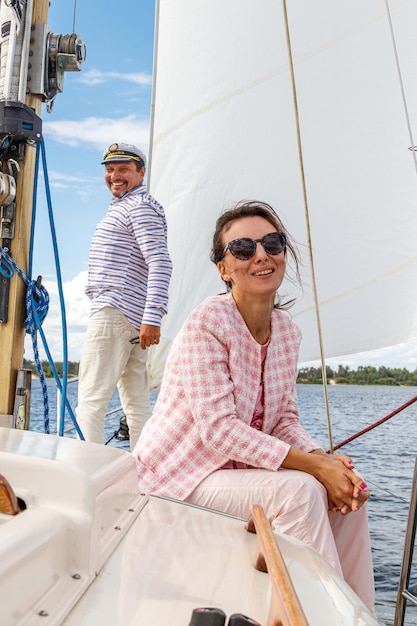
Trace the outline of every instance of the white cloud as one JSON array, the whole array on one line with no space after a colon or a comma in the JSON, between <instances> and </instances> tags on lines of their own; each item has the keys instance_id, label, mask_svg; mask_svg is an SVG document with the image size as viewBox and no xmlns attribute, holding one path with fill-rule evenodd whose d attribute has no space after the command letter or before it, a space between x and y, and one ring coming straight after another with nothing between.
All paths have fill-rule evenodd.
<instances>
[{"instance_id":1,"label":"white cloud","mask_svg":"<svg viewBox=\"0 0 417 626\"><path fill-rule=\"evenodd\" d=\"M58 191L65 191L69 190L73 191L75 186L77 193L81 193L85 192L87 194L91 193L91 189L96 189L98 185L102 185L102 177L96 176L89 176L84 174L82 180L82 185L80 185L80 175L72 175L54 170L48 170L48 176L50 187ZM41 169L40 175L42 181L43 173Z\"/></svg>"},{"instance_id":2,"label":"white cloud","mask_svg":"<svg viewBox=\"0 0 417 626\"><path fill-rule=\"evenodd\" d=\"M339 365L348 366L351 370L355 370L361 366L372 366L377 368L383 366L390 368L405 368L413 372L417 369L417 342L414 341L383 348L376 350L326 359L326 364L332 368L337 370ZM312 361L301 364L302 367L321 367L320 361Z\"/></svg>"},{"instance_id":3,"label":"white cloud","mask_svg":"<svg viewBox=\"0 0 417 626\"><path fill-rule=\"evenodd\" d=\"M81 120L62 120L54 122L44 122L43 128L44 134L59 143L74 147L89 144L92 148L103 151L103 146L114 142L115 138L121 142L132 143L142 147L145 152L147 151L149 142L149 119L140 119L136 115L132 114L122 118L117 119L111 118L89 117Z\"/></svg>"},{"instance_id":4,"label":"white cloud","mask_svg":"<svg viewBox=\"0 0 417 626\"><path fill-rule=\"evenodd\" d=\"M152 86L152 77L150 74L141 72L137 73L104 72L95 69L91 69L80 74L79 81L89 86L94 86L108 82L112 82L115 80L119 80L132 83L143 86Z\"/></svg>"},{"instance_id":5,"label":"white cloud","mask_svg":"<svg viewBox=\"0 0 417 626\"><path fill-rule=\"evenodd\" d=\"M71 185L75 183L79 183L79 175L73 175L52 170L53 171L48 171L49 181L50 183L54 183L56 185L60 185L67 186ZM83 180L83 182L92 183L96 183L98 177L89 176L91 177L86 176Z\"/></svg>"}]
</instances>

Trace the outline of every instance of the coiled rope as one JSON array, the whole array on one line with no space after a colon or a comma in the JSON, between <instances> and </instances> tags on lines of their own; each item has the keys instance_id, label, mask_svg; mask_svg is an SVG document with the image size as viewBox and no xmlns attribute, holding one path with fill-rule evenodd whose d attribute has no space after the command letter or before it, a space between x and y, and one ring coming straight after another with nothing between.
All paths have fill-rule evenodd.
<instances>
[{"instance_id":1,"label":"coiled rope","mask_svg":"<svg viewBox=\"0 0 417 626\"><path fill-rule=\"evenodd\" d=\"M44 425L45 433L49 434L49 409L48 396L45 378L39 355L37 340L37 331L42 332L41 326L48 312L49 306L49 296L46 290L38 281L30 280L4 249L0 245L0 252L2 259L0 269L1 273L8 278L11 278L16 272L25 283L27 287L26 296L26 317L24 321L24 327L27 333L31 334L37 372L41 383L44 402ZM3 271L4 266L8 272Z\"/></svg>"}]
</instances>

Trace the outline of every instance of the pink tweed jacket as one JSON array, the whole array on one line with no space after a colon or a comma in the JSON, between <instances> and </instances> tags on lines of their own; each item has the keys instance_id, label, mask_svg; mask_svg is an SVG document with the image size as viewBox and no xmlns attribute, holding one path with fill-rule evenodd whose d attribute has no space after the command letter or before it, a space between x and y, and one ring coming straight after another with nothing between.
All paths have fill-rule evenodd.
<instances>
[{"instance_id":1,"label":"pink tweed jacket","mask_svg":"<svg viewBox=\"0 0 417 626\"><path fill-rule=\"evenodd\" d=\"M295 386L298 352L301 335L299 328L284 311L273 311L271 338L264 367L264 415L262 431L255 430L250 425L254 411L261 375L261 346L253 339L230 294L208 297L191 314L173 342L166 365L160 393L152 416L146 424L133 453L136 457L140 487L145 491L184 500L205 477L222 467L230 458L257 467L277 471L291 446L308 452L320 447L300 425Z\"/></svg>"}]
</instances>

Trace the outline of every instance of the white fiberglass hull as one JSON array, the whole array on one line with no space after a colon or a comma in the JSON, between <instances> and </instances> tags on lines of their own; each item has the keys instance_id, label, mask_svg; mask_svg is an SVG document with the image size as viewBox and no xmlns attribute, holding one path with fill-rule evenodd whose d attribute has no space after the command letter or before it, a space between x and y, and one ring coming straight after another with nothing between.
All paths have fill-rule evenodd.
<instances>
[{"instance_id":1,"label":"white fiberglass hull","mask_svg":"<svg viewBox=\"0 0 417 626\"><path fill-rule=\"evenodd\" d=\"M0 468L20 498L26 501L27 509L15 517L0 515L0 602L2 622L8 626L40 624L74 626L130 626L149 623L153 626L188 626L193 608L218 607L227 614L241 613L267 626L271 591L268 576L253 567L256 536L247 532L244 521L172 500L142 495L138 492L135 463L130 453L94 444L9 429L0 429ZM354 625L377 626L376 621L353 592L315 551L288 537L276 536L309 625L314 626Z\"/></svg>"}]
</instances>

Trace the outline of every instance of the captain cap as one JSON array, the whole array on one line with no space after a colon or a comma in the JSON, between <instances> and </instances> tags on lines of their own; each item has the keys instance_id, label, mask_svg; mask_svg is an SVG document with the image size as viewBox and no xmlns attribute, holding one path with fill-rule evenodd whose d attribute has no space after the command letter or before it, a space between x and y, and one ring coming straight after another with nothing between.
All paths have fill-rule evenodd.
<instances>
[{"instance_id":1,"label":"captain cap","mask_svg":"<svg viewBox=\"0 0 417 626\"><path fill-rule=\"evenodd\" d=\"M106 164L110 162L115 162L134 161L140 163L141 167L146 166L146 158L143 152L138 148L135 145L123 143L112 143L105 151L102 158L102 164Z\"/></svg>"}]
</instances>

